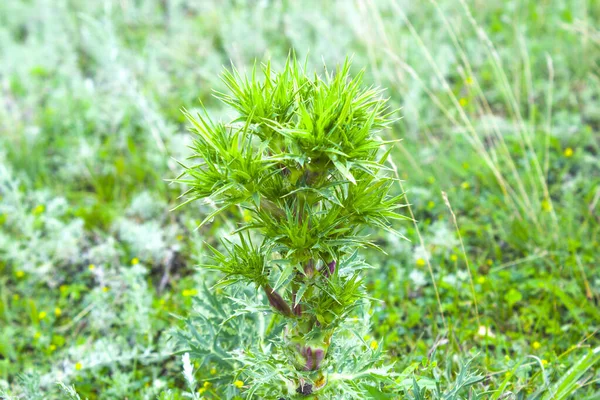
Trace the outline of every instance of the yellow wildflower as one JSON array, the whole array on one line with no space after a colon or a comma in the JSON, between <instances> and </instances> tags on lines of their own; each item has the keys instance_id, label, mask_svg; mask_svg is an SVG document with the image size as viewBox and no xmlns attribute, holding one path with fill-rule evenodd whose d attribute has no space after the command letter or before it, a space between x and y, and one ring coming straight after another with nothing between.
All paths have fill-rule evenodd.
<instances>
[{"instance_id":1,"label":"yellow wildflower","mask_svg":"<svg viewBox=\"0 0 600 400\"><path fill-rule=\"evenodd\" d=\"M207 389L203 387L199 389L198 392L198 393L202 395L203 394L207 391Z\"/></svg>"},{"instance_id":2,"label":"yellow wildflower","mask_svg":"<svg viewBox=\"0 0 600 400\"><path fill-rule=\"evenodd\" d=\"M33 213L35 215L39 215L43 213L45 209L44 205L38 205L34 208Z\"/></svg>"},{"instance_id":3,"label":"yellow wildflower","mask_svg":"<svg viewBox=\"0 0 600 400\"><path fill-rule=\"evenodd\" d=\"M62 310L58 307L57 306L54 310L54 312L57 317L61 316L62 312Z\"/></svg>"},{"instance_id":4,"label":"yellow wildflower","mask_svg":"<svg viewBox=\"0 0 600 400\"><path fill-rule=\"evenodd\" d=\"M91 272L92 271L97 267L93 264L89 264L88 268Z\"/></svg>"},{"instance_id":5,"label":"yellow wildflower","mask_svg":"<svg viewBox=\"0 0 600 400\"><path fill-rule=\"evenodd\" d=\"M374 340L370 342L370 348L373 350L377 350L378 346L378 342Z\"/></svg>"},{"instance_id":6,"label":"yellow wildflower","mask_svg":"<svg viewBox=\"0 0 600 400\"><path fill-rule=\"evenodd\" d=\"M48 314L44 311L41 311L40 313L39 311L38 318L41 320L45 319L47 315Z\"/></svg>"},{"instance_id":7,"label":"yellow wildflower","mask_svg":"<svg viewBox=\"0 0 600 400\"><path fill-rule=\"evenodd\" d=\"M416 265L419 266L424 266L426 263L424 259L420 258L416 260Z\"/></svg>"},{"instance_id":8,"label":"yellow wildflower","mask_svg":"<svg viewBox=\"0 0 600 400\"><path fill-rule=\"evenodd\" d=\"M207 381L205 383L204 381L203 387L208 389L209 388L212 386L212 383Z\"/></svg>"},{"instance_id":9,"label":"yellow wildflower","mask_svg":"<svg viewBox=\"0 0 600 400\"><path fill-rule=\"evenodd\" d=\"M532 344L532 348L535 350L539 349L540 347L541 349L541 345L538 341L534 341Z\"/></svg>"},{"instance_id":10,"label":"yellow wildflower","mask_svg":"<svg viewBox=\"0 0 600 400\"><path fill-rule=\"evenodd\" d=\"M467 182L463 182L461 185L461 186L464 190L468 190L470 187L469 183Z\"/></svg>"},{"instance_id":11,"label":"yellow wildflower","mask_svg":"<svg viewBox=\"0 0 600 400\"><path fill-rule=\"evenodd\" d=\"M550 212L552 209L551 203L547 200L542 200L541 204L542 210L546 212Z\"/></svg>"},{"instance_id":12,"label":"yellow wildflower","mask_svg":"<svg viewBox=\"0 0 600 400\"><path fill-rule=\"evenodd\" d=\"M75 369L79 371L79 370L83 369L81 368L83 367L81 362L77 362L75 365Z\"/></svg>"},{"instance_id":13,"label":"yellow wildflower","mask_svg":"<svg viewBox=\"0 0 600 400\"><path fill-rule=\"evenodd\" d=\"M480 285L481 284L485 283L485 279L486 280L484 276L479 276L481 277L478 277L477 281Z\"/></svg>"},{"instance_id":14,"label":"yellow wildflower","mask_svg":"<svg viewBox=\"0 0 600 400\"><path fill-rule=\"evenodd\" d=\"M25 275L24 271L20 270L17 270L15 274L17 278L23 278Z\"/></svg>"},{"instance_id":15,"label":"yellow wildflower","mask_svg":"<svg viewBox=\"0 0 600 400\"><path fill-rule=\"evenodd\" d=\"M51 344L48 349L50 352L54 352L56 349L56 345L52 344Z\"/></svg>"},{"instance_id":16,"label":"yellow wildflower","mask_svg":"<svg viewBox=\"0 0 600 400\"><path fill-rule=\"evenodd\" d=\"M564 151L564 156L568 158L572 156L573 156L574 151L573 150L571 147L567 147Z\"/></svg>"},{"instance_id":17,"label":"yellow wildflower","mask_svg":"<svg viewBox=\"0 0 600 400\"><path fill-rule=\"evenodd\" d=\"M456 262L458 260L458 256L456 254L452 254L450 258L452 260L450 261Z\"/></svg>"},{"instance_id":18,"label":"yellow wildflower","mask_svg":"<svg viewBox=\"0 0 600 400\"><path fill-rule=\"evenodd\" d=\"M36 332L34 335L34 339L39 339L41 337L41 333L40 332Z\"/></svg>"},{"instance_id":19,"label":"yellow wildflower","mask_svg":"<svg viewBox=\"0 0 600 400\"><path fill-rule=\"evenodd\" d=\"M131 264L134 265L140 264L139 263L139 259L136 257L135 257L131 260Z\"/></svg>"},{"instance_id":20,"label":"yellow wildflower","mask_svg":"<svg viewBox=\"0 0 600 400\"><path fill-rule=\"evenodd\" d=\"M544 366L548 365L548 361L544 359L541 360L543 366Z\"/></svg>"},{"instance_id":21,"label":"yellow wildflower","mask_svg":"<svg viewBox=\"0 0 600 400\"><path fill-rule=\"evenodd\" d=\"M244 382L240 380L237 380L232 384L239 389L240 389L244 386Z\"/></svg>"},{"instance_id":22,"label":"yellow wildflower","mask_svg":"<svg viewBox=\"0 0 600 400\"><path fill-rule=\"evenodd\" d=\"M459 103L461 107L465 107L468 103L468 100L465 98L460 98L459 101Z\"/></svg>"},{"instance_id":23,"label":"yellow wildflower","mask_svg":"<svg viewBox=\"0 0 600 400\"><path fill-rule=\"evenodd\" d=\"M107 286L103 286L102 289L102 291L106 293L107 291L108 293L109 289Z\"/></svg>"},{"instance_id":24,"label":"yellow wildflower","mask_svg":"<svg viewBox=\"0 0 600 400\"><path fill-rule=\"evenodd\" d=\"M197 293L198 293L196 289L185 289L182 291L182 295L185 297L189 297L197 295Z\"/></svg>"},{"instance_id":25,"label":"yellow wildflower","mask_svg":"<svg viewBox=\"0 0 600 400\"><path fill-rule=\"evenodd\" d=\"M217 372L216 368L214 367L213 366L210 370L210 374L213 375L215 375Z\"/></svg>"}]
</instances>

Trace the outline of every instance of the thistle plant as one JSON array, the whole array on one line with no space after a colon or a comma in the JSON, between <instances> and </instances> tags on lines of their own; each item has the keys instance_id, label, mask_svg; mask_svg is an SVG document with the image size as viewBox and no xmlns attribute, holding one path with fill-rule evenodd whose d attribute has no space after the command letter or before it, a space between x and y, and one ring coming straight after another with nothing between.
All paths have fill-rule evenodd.
<instances>
[{"instance_id":1,"label":"thistle plant","mask_svg":"<svg viewBox=\"0 0 600 400\"><path fill-rule=\"evenodd\" d=\"M248 284L263 292L277 320L284 322L280 340L283 345L273 349L295 370L289 396L315 396L328 386L327 368L341 361L332 358L329 351L340 327L349 323L351 314L366 296L363 285L363 271L370 266L359 257L358 250L369 247L380 249L368 235L376 228L399 234L392 227L393 221L404 218L398 211L403 195L392 196L391 189L394 180L385 164L390 151L381 149L386 143L376 135L392 122L392 115L379 89L362 87L363 71L352 78L348 60L333 73L310 76L294 58L290 58L281 72L273 72L269 63L253 69L250 76L244 77L235 68L222 74L229 93L216 93L216 98L237 111L237 118L228 123L213 122L204 110L195 116L183 110L192 125L194 165L187 166L177 181L187 186L183 204L202 199L215 210L204 218L201 226L221 214L242 215L231 240L222 239L222 246L209 246L214 256L206 267L222 272L221 285Z\"/></svg>"}]
</instances>

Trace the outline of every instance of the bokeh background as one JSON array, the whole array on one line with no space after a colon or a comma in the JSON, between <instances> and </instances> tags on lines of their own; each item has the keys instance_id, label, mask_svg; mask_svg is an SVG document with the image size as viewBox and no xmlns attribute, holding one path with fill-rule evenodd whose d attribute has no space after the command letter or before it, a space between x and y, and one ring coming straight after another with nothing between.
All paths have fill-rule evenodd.
<instances>
[{"instance_id":1,"label":"bokeh background","mask_svg":"<svg viewBox=\"0 0 600 400\"><path fill-rule=\"evenodd\" d=\"M364 341L371 347L383 346L400 377L417 379L431 397L436 386L449 393L460 384L461 371L485 376L473 389L495 399L546 393L564 388L564 377L575 377L565 397L592 399L600 393L597 346L600 321L600 2L592 0L438 0L238 1L228 0L2 0L0 8L0 389L20 398L60 398L55 381L74 384L84 399L153 399L169 387L176 393L184 386L176 344L168 338L193 308L193 303L216 278L194 267L204 260L204 241L212 244L231 231L233 222L221 217L200 230L194 230L209 209L195 204L170 213L183 189L167 182L181 172L176 160L186 159L191 138L181 108L195 109L202 100L215 120L229 116L210 92L225 89L219 74L233 63L242 72L266 59L281 67L291 50L318 74L352 56L354 73L364 68L367 83L382 87L401 118L385 135L400 140L392 154L417 223L398 226L410 242L383 235L378 239L388 254L366 254L378 268L370 272L367 289L374 298L371 333ZM196 373L200 383L214 373L208 365Z\"/></svg>"}]
</instances>

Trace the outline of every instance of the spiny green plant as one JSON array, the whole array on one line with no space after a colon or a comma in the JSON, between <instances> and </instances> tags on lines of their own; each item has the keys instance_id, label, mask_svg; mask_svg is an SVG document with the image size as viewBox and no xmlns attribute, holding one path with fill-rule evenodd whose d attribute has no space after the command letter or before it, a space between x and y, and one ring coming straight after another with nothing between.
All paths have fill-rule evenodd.
<instances>
[{"instance_id":1,"label":"spiny green plant","mask_svg":"<svg viewBox=\"0 0 600 400\"><path fill-rule=\"evenodd\" d=\"M295 372L292 395L303 396L323 391L327 386L326 366L340 362L327 356L336 332L365 296L361 272L370 266L358 257L357 250L367 247L378 248L364 228L382 229L398 234L392 227L392 221L406 218L398 213L403 195L391 195L393 180L385 164L389 151L381 150L385 143L376 134L392 122L392 115L379 89L362 87L363 71L352 79L348 60L333 73L310 76L295 58L290 58L281 72L273 72L269 63L253 69L249 77L244 77L235 68L222 74L229 93L216 93L217 98L237 111L238 117L229 123L213 122L204 110L196 116L184 110L194 132L193 157L197 164L188 166L176 181L187 186L182 205L201 199L214 206L215 211L206 216L201 226L222 213L239 207L245 214L234 233L237 240L222 240L223 251L211 246L213 257L207 267L223 274L220 284L225 286L237 283L251 284L264 293L272 309L286 321L282 351Z\"/></svg>"}]
</instances>

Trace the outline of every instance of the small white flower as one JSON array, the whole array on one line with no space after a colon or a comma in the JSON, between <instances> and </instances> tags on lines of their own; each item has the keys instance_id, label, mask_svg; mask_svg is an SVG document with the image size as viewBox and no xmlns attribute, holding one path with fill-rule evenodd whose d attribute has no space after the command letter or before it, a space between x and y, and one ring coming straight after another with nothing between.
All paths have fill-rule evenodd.
<instances>
[{"instance_id":1,"label":"small white flower","mask_svg":"<svg viewBox=\"0 0 600 400\"><path fill-rule=\"evenodd\" d=\"M480 327L479 325L478 333L477 331L478 336L483 337L495 338L495 334L492 332L490 327L487 327L483 325L481 325Z\"/></svg>"},{"instance_id":2,"label":"small white flower","mask_svg":"<svg viewBox=\"0 0 600 400\"><path fill-rule=\"evenodd\" d=\"M457 279L455 274L448 274L442 278L443 282L451 286L453 286L457 284Z\"/></svg>"},{"instance_id":3,"label":"small white flower","mask_svg":"<svg viewBox=\"0 0 600 400\"><path fill-rule=\"evenodd\" d=\"M413 283L416 287L422 287L426 285L427 283L426 275L422 271L415 269L413 269L409 275L409 278Z\"/></svg>"},{"instance_id":4,"label":"small white flower","mask_svg":"<svg viewBox=\"0 0 600 400\"><path fill-rule=\"evenodd\" d=\"M428 231L429 235L427 243L438 249L442 250L443 249L450 250L458 246L459 243L456 237L455 231L449 227L447 223L442 221L436 221L429 227Z\"/></svg>"},{"instance_id":5,"label":"small white flower","mask_svg":"<svg viewBox=\"0 0 600 400\"><path fill-rule=\"evenodd\" d=\"M166 382L165 381L160 379L155 379L152 384L154 388L159 389L161 389L165 387L166 386Z\"/></svg>"},{"instance_id":6,"label":"small white flower","mask_svg":"<svg viewBox=\"0 0 600 400\"><path fill-rule=\"evenodd\" d=\"M467 281L467 280L469 276L467 271L463 270L459 270L456 274L457 279L462 282Z\"/></svg>"}]
</instances>

